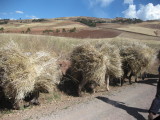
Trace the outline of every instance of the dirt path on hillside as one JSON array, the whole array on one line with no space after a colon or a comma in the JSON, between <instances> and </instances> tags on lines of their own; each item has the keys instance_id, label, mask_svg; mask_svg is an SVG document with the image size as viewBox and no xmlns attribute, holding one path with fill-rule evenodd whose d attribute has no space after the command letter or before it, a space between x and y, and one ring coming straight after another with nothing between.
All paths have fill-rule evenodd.
<instances>
[{"instance_id":1,"label":"dirt path on hillside","mask_svg":"<svg viewBox=\"0 0 160 120\"><path fill-rule=\"evenodd\" d=\"M65 98L65 101L62 101L58 103L51 103L47 105L42 105L39 107L35 107L31 109L23 110L17 112L12 114L4 115L4 116L0 118L2 120L13 120L117 120L133 120L137 119L140 120L144 120L146 119L148 114L147 112L154 97L155 96L157 79L152 78L144 81L139 81L139 83L136 83L132 85L126 85L122 87L118 87L114 88L112 87L110 92L103 92L92 95L89 95L82 98L76 97L71 97Z\"/></svg>"},{"instance_id":2,"label":"dirt path on hillside","mask_svg":"<svg viewBox=\"0 0 160 120\"><path fill-rule=\"evenodd\" d=\"M152 40L159 41L160 40L160 36L157 36L145 34L141 33L135 32L124 30L122 30L115 28L99 27L100 29L109 30L114 30L116 32L121 32L120 36L119 34L120 37L129 38L137 39L142 40L140 39L145 40L143 39L148 40Z\"/></svg>"}]
</instances>

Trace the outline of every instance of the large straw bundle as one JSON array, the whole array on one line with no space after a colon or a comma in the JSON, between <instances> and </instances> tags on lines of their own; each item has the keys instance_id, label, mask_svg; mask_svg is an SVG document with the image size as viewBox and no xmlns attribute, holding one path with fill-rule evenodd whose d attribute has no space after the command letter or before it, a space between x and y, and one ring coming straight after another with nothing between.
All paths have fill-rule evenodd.
<instances>
[{"instance_id":1,"label":"large straw bundle","mask_svg":"<svg viewBox=\"0 0 160 120\"><path fill-rule=\"evenodd\" d=\"M10 99L15 103L20 100L23 99L26 95L34 90L35 78L35 70L32 64L31 63L30 59L23 54L16 48L11 48L7 47L9 48L1 48L0 51L0 85L3 89L3 91L6 97Z\"/></svg>"},{"instance_id":2,"label":"large straw bundle","mask_svg":"<svg viewBox=\"0 0 160 120\"><path fill-rule=\"evenodd\" d=\"M106 65L107 68L106 75L108 75L114 78L120 78L122 76L123 72L122 67L122 63L119 49L115 46L107 43L98 43L100 44L96 44L95 48L96 47L100 52L106 56L107 56L108 60L109 61L105 61L107 62Z\"/></svg>"},{"instance_id":3,"label":"large straw bundle","mask_svg":"<svg viewBox=\"0 0 160 120\"><path fill-rule=\"evenodd\" d=\"M144 44L140 43L129 43L131 44L127 44L127 46L125 46L121 47L120 53L122 57L123 61L123 68L126 69L130 69L132 70L128 70L131 71L135 74L137 74L137 73L145 71L148 67L152 64L155 57L154 56L154 50Z\"/></svg>"},{"instance_id":4,"label":"large straw bundle","mask_svg":"<svg viewBox=\"0 0 160 120\"><path fill-rule=\"evenodd\" d=\"M75 48L71 54L71 72L74 78L74 80L78 80L80 87L83 87L84 83L87 83L87 81L92 81L92 80L96 82L101 85L102 84L104 83L105 79L106 66L105 63L106 57L95 49L94 47L89 44L86 44L79 46Z\"/></svg>"},{"instance_id":5,"label":"large straw bundle","mask_svg":"<svg viewBox=\"0 0 160 120\"><path fill-rule=\"evenodd\" d=\"M33 55L32 56L33 62L35 66L35 69L37 74L35 84L35 89L38 90L42 92L52 92L56 89L56 85L60 82L61 75L62 76L59 66L58 66L56 57L51 55L50 53L41 51L39 52L37 52Z\"/></svg>"}]
</instances>

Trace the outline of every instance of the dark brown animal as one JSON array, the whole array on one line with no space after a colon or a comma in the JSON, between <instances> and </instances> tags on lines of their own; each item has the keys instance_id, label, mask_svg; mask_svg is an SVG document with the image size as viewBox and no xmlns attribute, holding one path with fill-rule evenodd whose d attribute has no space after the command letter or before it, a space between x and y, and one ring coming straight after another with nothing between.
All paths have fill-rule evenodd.
<instances>
[{"instance_id":1,"label":"dark brown animal","mask_svg":"<svg viewBox=\"0 0 160 120\"><path fill-rule=\"evenodd\" d=\"M25 107L29 107L31 105L40 105L40 103L38 99L39 97L39 91L33 91L33 92L28 94L24 99L25 102L28 102L23 106Z\"/></svg>"},{"instance_id":2,"label":"dark brown animal","mask_svg":"<svg viewBox=\"0 0 160 120\"><path fill-rule=\"evenodd\" d=\"M124 73L121 79L121 86L123 86L125 78L126 79L127 78L128 79L130 84L132 84L131 80L133 75L134 77L135 75L135 82L137 82L137 74L134 73L131 69L131 68L127 62L123 63L123 64L122 68ZM129 73L129 77L128 75Z\"/></svg>"},{"instance_id":3,"label":"dark brown animal","mask_svg":"<svg viewBox=\"0 0 160 120\"><path fill-rule=\"evenodd\" d=\"M60 90L62 90L68 94L72 94L71 93L75 94L79 96L81 96L81 91L83 88L83 90L91 93L95 93L95 88L100 85L98 84L94 81L88 81L83 79L83 73L81 71L75 72L74 71L71 67L71 62L67 60L62 60L64 61L59 61L58 63L60 66L61 72L62 70L63 77L62 81L61 81L59 86Z\"/></svg>"},{"instance_id":4,"label":"dark brown animal","mask_svg":"<svg viewBox=\"0 0 160 120\"><path fill-rule=\"evenodd\" d=\"M94 81L88 81L86 85L84 87L87 92L91 93L95 93L95 89L97 86L101 86Z\"/></svg>"}]
</instances>

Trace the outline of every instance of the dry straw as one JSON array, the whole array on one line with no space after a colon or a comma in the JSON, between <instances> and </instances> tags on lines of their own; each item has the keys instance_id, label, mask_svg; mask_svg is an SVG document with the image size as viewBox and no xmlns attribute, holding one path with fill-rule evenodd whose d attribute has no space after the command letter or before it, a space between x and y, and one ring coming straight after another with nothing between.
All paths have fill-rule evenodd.
<instances>
[{"instance_id":1,"label":"dry straw","mask_svg":"<svg viewBox=\"0 0 160 120\"><path fill-rule=\"evenodd\" d=\"M53 92L55 87L60 81L61 75L62 77L61 72L59 67L57 63L57 59L54 55L56 54L51 55L50 53L44 52L36 52L35 54L29 53L25 54L19 49L17 45L12 42L11 43L11 44L1 48L0 51L0 85L3 89L5 96L10 99L14 100L14 102L24 99L28 94L29 93L33 92L34 90L44 92Z\"/></svg>"},{"instance_id":2,"label":"dry straw","mask_svg":"<svg viewBox=\"0 0 160 120\"><path fill-rule=\"evenodd\" d=\"M132 72L136 74L140 72L146 71L149 67L154 62L155 58L154 54L154 50L143 43L144 44L140 43L136 42L137 43L128 43L130 42L127 43L122 46L121 45L120 53L122 57L123 63L123 68L128 69L130 68Z\"/></svg>"},{"instance_id":3,"label":"dry straw","mask_svg":"<svg viewBox=\"0 0 160 120\"><path fill-rule=\"evenodd\" d=\"M51 53L42 51L38 51L40 52L36 52L35 54L31 55L31 57L33 60L34 66L35 64L35 69L37 74L35 84L35 88L36 90L40 90L42 92L52 92L56 89L56 85L59 84L60 80L62 76L59 66L57 63L57 57L56 59L55 54L52 55Z\"/></svg>"},{"instance_id":4,"label":"dry straw","mask_svg":"<svg viewBox=\"0 0 160 120\"><path fill-rule=\"evenodd\" d=\"M0 49L0 84L3 89L4 93L7 98L12 99L15 101L17 101L23 99L26 95L34 90L35 78L34 80L36 73L35 75L35 71L34 67L31 63L30 59L23 54L21 52L16 45L12 44L9 45L4 47Z\"/></svg>"},{"instance_id":5,"label":"dry straw","mask_svg":"<svg viewBox=\"0 0 160 120\"><path fill-rule=\"evenodd\" d=\"M107 69L106 71L106 75L108 75L114 78L120 78L122 76L123 72L122 67L122 63L119 49L115 46L108 43L99 43L94 46L104 55L109 59L107 60L106 61L106 65Z\"/></svg>"},{"instance_id":6,"label":"dry straw","mask_svg":"<svg viewBox=\"0 0 160 120\"><path fill-rule=\"evenodd\" d=\"M101 85L102 83L103 85L105 80L106 64L105 66L106 57L95 49L93 46L88 43L86 44L85 44L78 46L74 48L72 53L71 54L71 68L72 74L74 78L74 80L78 80L78 82L81 82L83 78L84 81L92 81L92 80L96 82ZM82 74L81 78L78 77L78 74L80 73ZM79 73L77 74L75 73Z\"/></svg>"}]
</instances>

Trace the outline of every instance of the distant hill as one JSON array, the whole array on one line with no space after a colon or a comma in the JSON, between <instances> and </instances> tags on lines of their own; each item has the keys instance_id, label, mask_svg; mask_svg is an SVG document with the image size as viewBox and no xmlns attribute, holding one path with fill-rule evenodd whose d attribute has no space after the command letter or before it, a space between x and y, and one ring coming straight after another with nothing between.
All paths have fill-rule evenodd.
<instances>
[{"instance_id":1,"label":"distant hill","mask_svg":"<svg viewBox=\"0 0 160 120\"><path fill-rule=\"evenodd\" d=\"M11 33L32 34L46 35L57 36L69 37L82 38L106 38L115 37L120 35L134 38L139 39L138 35L143 36L142 38L148 39L148 36L154 37L159 36L160 36L160 21L143 21L139 19L130 19L119 17L113 19L105 18L88 17L84 16L79 16L75 17L63 17L48 19L21 19L17 20L1 19L0 22L0 33ZM128 35L131 34L133 35Z\"/></svg>"}]
</instances>

